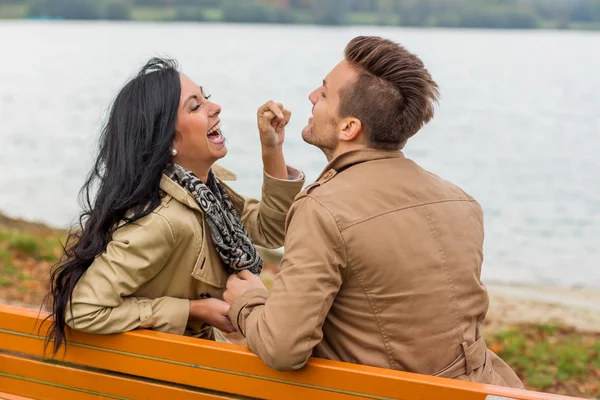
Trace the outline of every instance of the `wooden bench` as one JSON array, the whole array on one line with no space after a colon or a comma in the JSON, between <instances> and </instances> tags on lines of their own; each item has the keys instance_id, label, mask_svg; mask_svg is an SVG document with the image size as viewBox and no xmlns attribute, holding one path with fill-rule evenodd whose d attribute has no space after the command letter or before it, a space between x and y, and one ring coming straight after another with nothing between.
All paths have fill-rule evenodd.
<instances>
[{"instance_id":1,"label":"wooden bench","mask_svg":"<svg viewBox=\"0 0 600 400\"><path fill-rule=\"evenodd\" d=\"M245 347L144 330L105 336L71 332L66 352L58 355L56 359L46 356L43 348L44 336L48 325L39 323L46 315L33 310L0 305L0 399L5 392L7 398L70 399L244 399L252 398L273 399L404 399L408 400L437 399L498 400L568 399L566 397L440 378L312 358L305 369L291 372L277 372L266 366Z\"/></svg>"}]
</instances>

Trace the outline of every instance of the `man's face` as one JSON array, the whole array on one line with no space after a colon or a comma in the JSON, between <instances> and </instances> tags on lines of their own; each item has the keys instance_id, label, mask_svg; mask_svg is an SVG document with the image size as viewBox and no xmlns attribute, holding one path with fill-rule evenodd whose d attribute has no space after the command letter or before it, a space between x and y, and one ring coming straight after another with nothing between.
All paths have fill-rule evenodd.
<instances>
[{"instance_id":1,"label":"man's face","mask_svg":"<svg viewBox=\"0 0 600 400\"><path fill-rule=\"evenodd\" d=\"M339 142L338 122L339 122L338 108L340 101L340 89L341 89L357 80L358 75L346 60L343 60L331 70L324 80L322 85L316 89L309 95L309 99L313 105L312 112L312 116L309 120L307 125L302 132L302 137L304 141L321 149L329 159L336 149Z\"/></svg>"}]
</instances>

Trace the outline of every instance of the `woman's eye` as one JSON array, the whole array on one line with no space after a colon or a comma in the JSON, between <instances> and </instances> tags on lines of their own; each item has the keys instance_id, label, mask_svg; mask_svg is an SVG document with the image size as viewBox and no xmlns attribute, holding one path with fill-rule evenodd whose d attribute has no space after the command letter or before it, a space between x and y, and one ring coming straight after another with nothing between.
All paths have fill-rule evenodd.
<instances>
[{"instance_id":1,"label":"woman's eye","mask_svg":"<svg viewBox=\"0 0 600 400\"><path fill-rule=\"evenodd\" d=\"M200 104L195 105L197 106L192 107L191 111L193 112L197 111L200 107Z\"/></svg>"}]
</instances>

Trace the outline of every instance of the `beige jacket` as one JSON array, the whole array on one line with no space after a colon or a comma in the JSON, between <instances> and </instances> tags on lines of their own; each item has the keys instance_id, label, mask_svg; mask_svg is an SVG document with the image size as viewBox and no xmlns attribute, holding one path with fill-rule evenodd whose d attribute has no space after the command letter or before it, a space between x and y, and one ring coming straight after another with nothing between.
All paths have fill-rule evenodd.
<instances>
[{"instance_id":1,"label":"beige jacket","mask_svg":"<svg viewBox=\"0 0 600 400\"><path fill-rule=\"evenodd\" d=\"M482 247L484 235L482 210L475 200L457 187L424 170L398 152L363 150L343 154L330 163L315 183L308 186L296 199L289 213L281 272L275 278L271 293L257 289L250 291L233 303L229 315L234 324L246 338L248 346L270 366L279 370L302 368L310 356L412 372L522 388L520 380L508 366L487 348L481 336L482 323L488 308L488 295L480 277L483 255Z\"/></svg>"},{"instance_id":2,"label":"beige jacket","mask_svg":"<svg viewBox=\"0 0 600 400\"><path fill-rule=\"evenodd\" d=\"M72 298L72 313L68 311L66 322L72 328L88 332L105 334L129 331L140 327L178 334L186 333L208 338L212 337L212 328L199 322L188 325L189 311L189 300L200 299L208 295L221 300L228 276L225 267L214 246L202 211L193 197L176 183L163 175L160 184L162 202L152 213L134 223L117 230L104 253L98 256L76 285ZM256 245L268 248L277 248L283 245L286 216L295 196L302 190L304 180L286 181L273 178L265 174L261 201L244 198L222 182L226 180L235 180L235 175L221 167L214 166L213 170L240 214L243 223Z\"/></svg>"}]
</instances>

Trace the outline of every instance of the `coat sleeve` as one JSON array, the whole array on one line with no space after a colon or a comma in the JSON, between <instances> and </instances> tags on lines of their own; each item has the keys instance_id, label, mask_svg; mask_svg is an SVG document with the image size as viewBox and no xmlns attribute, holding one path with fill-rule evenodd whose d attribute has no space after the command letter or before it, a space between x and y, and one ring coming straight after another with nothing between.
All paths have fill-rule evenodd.
<instances>
[{"instance_id":1,"label":"coat sleeve","mask_svg":"<svg viewBox=\"0 0 600 400\"><path fill-rule=\"evenodd\" d=\"M309 197L304 197L296 201L290 211L289 221L281 270L275 278L270 296L265 290L257 289L248 292L235 301L230 308L229 316L236 327L247 339L248 347L268 365L276 370L291 370L303 367L311 355L313 349L323 338L322 326L334 300L342 284L346 269L346 256L344 242L333 216L315 200Z\"/></svg>"},{"instance_id":2,"label":"coat sleeve","mask_svg":"<svg viewBox=\"0 0 600 400\"><path fill-rule=\"evenodd\" d=\"M169 222L160 214L152 213L135 223L119 229L109 243L105 252L97 257L78 282L72 294L72 306L67 305L66 324L74 329L91 333L108 334L129 331L140 327L178 334L184 334L189 315L189 300L169 297L161 297L153 299L130 297L137 289L157 275L164 266L175 245L175 239Z\"/></svg>"},{"instance_id":3,"label":"coat sleeve","mask_svg":"<svg viewBox=\"0 0 600 400\"><path fill-rule=\"evenodd\" d=\"M303 174L288 166L290 176L296 175L298 179L283 180L274 178L263 172L262 196L260 201L255 199L245 197L238 194L226 185L223 185L235 206L240 213L241 219L248 233L256 245L270 249L275 249L283 246L285 235L285 223L288 212L296 196L301 191L305 181Z\"/></svg>"}]
</instances>

